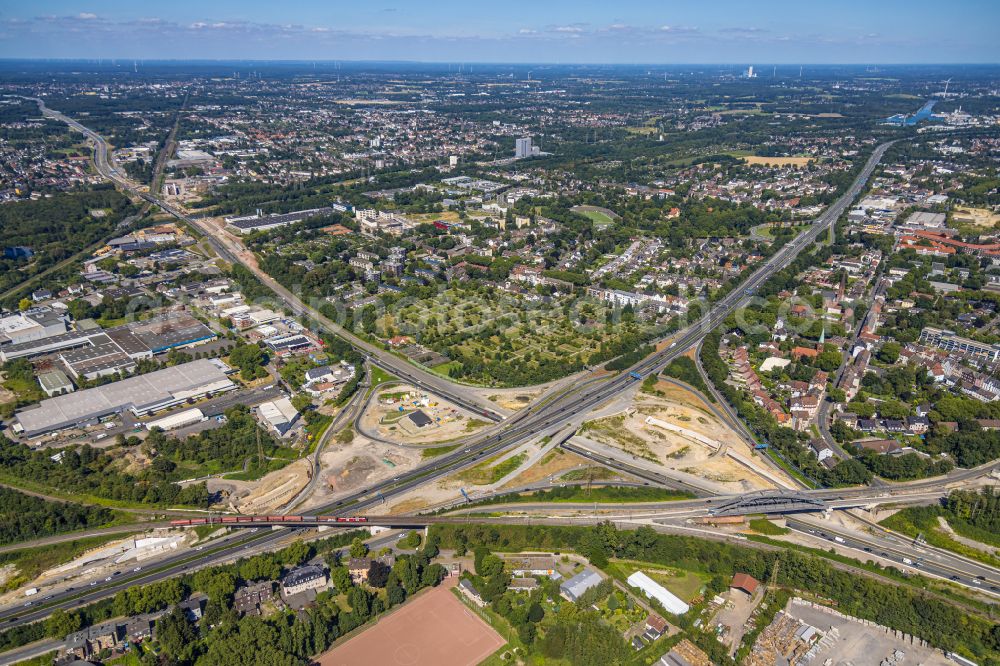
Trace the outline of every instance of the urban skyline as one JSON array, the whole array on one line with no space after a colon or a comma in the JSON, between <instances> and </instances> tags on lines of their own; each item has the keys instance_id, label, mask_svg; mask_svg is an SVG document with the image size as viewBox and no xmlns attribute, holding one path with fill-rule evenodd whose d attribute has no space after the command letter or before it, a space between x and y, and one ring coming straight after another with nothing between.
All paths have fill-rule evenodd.
<instances>
[{"instance_id":1,"label":"urban skyline","mask_svg":"<svg viewBox=\"0 0 1000 666\"><path fill-rule=\"evenodd\" d=\"M503 11L454 2L354 5L339 3L290 2L278 7L262 3L217 2L210 6L184 1L152 8L108 0L82 4L62 0L7 7L0 15L0 58L92 58L318 60L408 60L428 62L665 63L902 63L996 63L999 50L990 30L1000 19L1000 6L975 0L952 3L946 11L924 0L870 4L849 0L833 10L782 1L754 7L726 0L708 6L677 2L665 7L657 3L628 1L610 6L559 1L539 6L519 0L504 4Z\"/></svg>"}]
</instances>

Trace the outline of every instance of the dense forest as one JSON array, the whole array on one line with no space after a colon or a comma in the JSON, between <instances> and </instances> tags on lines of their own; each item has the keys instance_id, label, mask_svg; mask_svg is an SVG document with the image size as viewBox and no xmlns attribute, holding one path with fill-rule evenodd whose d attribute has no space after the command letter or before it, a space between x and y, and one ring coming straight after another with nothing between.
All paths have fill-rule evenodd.
<instances>
[{"instance_id":1,"label":"dense forest","mask_svg":"<svg viewBox=\"0 0 1000 666\"><path fill-rule=\"evenodd\" d=\"M54 502L27 495L5 487L0 487L0 544L7 544L85 528L95 527L110 522L114 517L114 512L106 508L80 505L81 504Z\"/></svg>"},{"instance_id":2,"label":"dense forest","mask_svg":"<svg viewBox=\"0 0 1000 666\"><path fill-rule=\"evenodd\" d=\"M60 493L89 495L100 498L124 502L157 505L182 505L208 507L209 497L204 482L181 488L169 480L169 474L156 469L155 465L136 474L121 471L115 459L108 453L86 445L67 449L59 462L52 460L50 452L43 450L33 451L27 446L0 436L0 478L9 478L14 483L23 483L54 490Z\"/></svg>"},{"instance_id":3,"label":"dense forest","mask_svg":"<svg viewBox=\"0 0 1000 666\"><path fill-rule=\"evenodd\" d=\"M131 202L111 186L106 184L85 192L61 193L37 200L11 203L0 207L0 249L15 246L30 247L34 255L26 259L0 259L0 290L8 289L65 258L109 235L123 218L134 211ZM95 215L95 211L103 211L103 216Z\"/></svg>"}]
</instances>

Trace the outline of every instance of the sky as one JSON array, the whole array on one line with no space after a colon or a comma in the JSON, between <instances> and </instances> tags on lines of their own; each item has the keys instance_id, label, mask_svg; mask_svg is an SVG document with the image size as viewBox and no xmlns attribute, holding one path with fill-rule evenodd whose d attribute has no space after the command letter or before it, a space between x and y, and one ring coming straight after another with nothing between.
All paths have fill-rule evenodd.
<instances>
[{"instance_id":1,"label":"sky","mask_svg":"<svg viewBox=\"0 0 1000 666\"><path fill-rule=\"evenodd\" d=\"M627 63L658 64L707 63L811 64L816 63L1000 63L1000 40L994 35L1000 24L1000 0L598 0L462 0L334 0L320 1L286 0L116 1L9 0L0 4L0 58L101 58L295 60L405 60L430 62Z\"/></svg>"}]
</instances>

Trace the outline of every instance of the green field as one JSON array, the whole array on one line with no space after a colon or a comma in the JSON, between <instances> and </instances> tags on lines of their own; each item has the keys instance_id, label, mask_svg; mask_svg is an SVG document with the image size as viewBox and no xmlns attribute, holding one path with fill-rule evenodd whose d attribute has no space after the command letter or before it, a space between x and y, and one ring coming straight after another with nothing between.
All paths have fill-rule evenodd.
<instances>
[{"instance_id":1,"label":"green field","mask_svg":"<svg viewBox=\"0 0 1000 666\"><path fill-rule=\"evenodd\" d=\"M461 444L450 445L426 448L421 451L422 458L427 459L446 454L458 448Z\"/></svg>"},{"instance_id":2,"label":"green field","mask_svg":"<svg viewBox=\"0 0 1000 666\"><path fill-rule=\"evenodd\" d=\"M780 527L771 521L764 518L754 518L749 521L749 525L751 529L760 534L777 536L786 534L790 531L788 528Z\"/></svg>"},{"instance_id":3,"label":"green field","mask_svg":"<svg viewBox=\"0 0 1000 666\"><path fill-rule=\"evenodd\" d=\"M376 387L387 382L399 380L395 376L388 373L378 367L372 366L370 369L371 387Z\"/></svg>"},{"instance_id":4,"label":"green field","mask_svg":"<svg viewBox=\"0 0 1000 666\"><path fill-rule=\"evenodd\" d=\"M604 212L598 211L580 211L580 214L585 216L596 224L603 226L612 224L614 220Z\"/></svg>"},{"instance_id":5,"label":"green field","mask_svg":"<svg viewBox=\"0 0 1000 666\"><path fill-rule=\"evenodd\" d=\"M498 495L482 501L476 504L501 504L525 502L584 503L592 502L609 503L658 502L691 499L695 496L686 492L654 487L608 486L589 487L573 485L521 494Z\"/></svg>"},{"instance_id":6,"label":"green field","mask_svg":"<svg viewBox=\"0 0 1000 666\"><path fill-rule=\"evenodd\" d=\"M464 481L479 485L487 485L498 481L519 467L527 458L527 454L521 453L509 457L501 462L497 462L504 454L491 458L479 464L460 473L459 478Z\"/></svg>"},{"instance_id":7,"label":"green field","mask_svg":"<svg viewBox=\"0 0 1000 666\"><path fill-rule=\"evenodd\" d=\"M685 602L689 602L694 598L699 595L707 579L693 572L661 565L627 560L614 560L607 568L608 572L623 582L632 574L640 570Z\"/></svg>"}]
</instances>

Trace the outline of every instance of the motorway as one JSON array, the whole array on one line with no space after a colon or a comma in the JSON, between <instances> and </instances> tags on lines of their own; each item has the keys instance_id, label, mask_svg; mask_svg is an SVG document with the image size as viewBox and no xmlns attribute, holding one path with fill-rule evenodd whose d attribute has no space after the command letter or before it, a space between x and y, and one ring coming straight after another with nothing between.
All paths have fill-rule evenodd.
<instances>
[{"instance_id":1,"label":"motorway","mask_svg":"<svg viewBox=\"0 0 1000 666\"><path fill-rule=\"evenodd\" d=\"M813 519L786 518L786 526L793 531L813 538L829 541L831 547L858 551L860 559L881 559L910 574L919 573L937 577L994 594L1000 595L1000 577L997 570L977 562L919 544L915 540L888 533L865 534Z\"/></svg>"},{"instance_id":2,"label":"motorway","mask_svg":"<svg viewBox=\"0 0 1000 666\"><path fill-rule=\"evenodd\" d=\"M376 488L365 488L334 503L308 511L307 515L357 513L385 502L388 497L402 494L501 451L563 429L584 417L591 409L634 387L636 381L629 372L642 376L655 373L689 349L739 307L748 305L757 289L827 230L857 197L892 142L878 145L848 190L799 235L759 266L741 285L714 304L698 321L669 337L670 345L614 377L598 377L556 386L527 407L508 418L472 390L421 369L352 335L306 304L256 267L247 251L202 220L198 220L129 182L109 161L108 145L101 136L59 112L47 108L41 100L36 100L43 114L60 120L83 133L95 143L94 158L98 171L121 187L154 204L183 221L202 230L222 259L246 266L296 314L310 317L328 332L342 336L364 353L371 363L419 387L498 422L462 448L432 460ZM287 532L256 533L248 537L236 537L208 553L180 555L165 562L161 578L181 572L192 566L192 557L201 566L253 545L260 546L271 544ZM124 586L151 582L144 578L99 586L82 601L90 601L93 595L110 594ZM68 597L55 597L48 608L77 606L82 600ZM34 619L42 618L47 611L39 609L31 614ZM0 614L0 619L9 622L10 612ZM17 623L29 621L25 616Z\"/></svg>"},{"instance_id":3,"label":"motorway","mask_svg":"<svg viewBox=\"0 0 1000 666\"><path fill-rule=\"evenodd\" d=\"M0 612L0 622L4 628L41 620L57 608L71 609L110 596L123 589L136 585L147 584L260 550L276 548L292 530L261 530L272 523L243 523L247 529L240 530L196 552L188 551L165 559L141 572L127 573L109 582L98 582L88 589L68 589L55 592L43 589L41 603L35 601L30 608L7 608ZM606 505L562 503L529 503L489 505L488 511L517 511L520 515L490 518L489 522L550 525L588 525L607 520L636 524L655 524L667 529L686 530L669 523L710 514L712 508L746 495L738 495L663 502ZM949 484L986 476L1000 467L1000 463L992 463L974 469L955 471L945 479L913 482L889 489L879 488L828 489L802 492L825 502L831 508L844 509L879 504L923 504L947 494ZM935 553L931 568L925 570L932 575L958 576L956 582L981 589L980 583L986 582L986 588L1000 585L1000 578L994 570L944 551L923 546L924 550ZM367 524L394 527L421 527L427 525L483 521L479 516L373 516ZM899 545L872 538L869 547L902 557ZM351 506L352 511L375 506L382 501L377 496L358 501ZM323 507L303 514L308 517L337 511L343 500L335 505ZM319 522L306 518L300 527L315 527ZM859 543L864 539L847 534L843 538L850 536ZM834 529L824 526L824 530L832 535ZM471 507L470 511L484 511L481 507ZM528 512L542 512L537 517Z\"/></svg>"}]
</instances>

